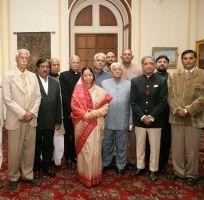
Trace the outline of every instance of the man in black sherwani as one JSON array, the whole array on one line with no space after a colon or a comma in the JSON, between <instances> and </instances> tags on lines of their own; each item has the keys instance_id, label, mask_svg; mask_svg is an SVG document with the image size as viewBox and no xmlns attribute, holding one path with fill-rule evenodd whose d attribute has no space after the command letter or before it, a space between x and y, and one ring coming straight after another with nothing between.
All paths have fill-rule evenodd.
<instances>
[{"instance_id":1,"label":"man in black sherwani","mask_svg":"<svg viewBox=\"0 0 204 200\"><path fill-rule=\"evenodd\" d=\"M149 167L150 173L150 181L157 181L157 176L155 172L158 171L159 155L160 147L161 129L164 124L164 118L163 114L167 104L167 96L168 94L166 80L162 77L154 74L155 64L155 59L150 56L146 56L142 58L141 62L144 74L138 77L132 79L131 84L131 89L130 100L133 112L133 121L136 130L136 134L137 170L132 173L132 176L137 176L145 172L145 153L146 135L146 131L148 134L150 145L150 163Z\"/></svg>"}]
</instances>

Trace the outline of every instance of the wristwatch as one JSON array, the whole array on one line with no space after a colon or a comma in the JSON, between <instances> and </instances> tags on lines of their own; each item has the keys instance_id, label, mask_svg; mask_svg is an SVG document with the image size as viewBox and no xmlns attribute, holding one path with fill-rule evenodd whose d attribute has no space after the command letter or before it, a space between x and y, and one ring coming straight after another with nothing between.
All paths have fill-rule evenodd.
<instances>
[{"instance_id":1,"label":"wristwatch","mask_svg":"<svg viewBox=\"0 0 204 200\"><path fill-rule=\"evenodd\" d=\"M184 108L184 113L188 113L187 109Z\"/></svg>"}]
</instances>

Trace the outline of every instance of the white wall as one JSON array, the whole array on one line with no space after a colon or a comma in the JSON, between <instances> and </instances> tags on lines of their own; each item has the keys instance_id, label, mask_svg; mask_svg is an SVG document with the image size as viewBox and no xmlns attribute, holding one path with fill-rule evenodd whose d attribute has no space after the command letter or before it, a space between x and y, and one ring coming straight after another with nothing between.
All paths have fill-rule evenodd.
<instances>
[{"instance_id":1,"label":"white wall","mask_svg":"<svg viewBox=\"0 0 204 200\"><path fill-rule=\"evenodd\" d=\"M188 48L195 49L195 41L204 39L204 0L132 0L132 8L131 12L132 16L132 49L135 56L133 62L140 65L141 57L152 54L152 47L178 47L178 63L181 67L180 58L180 54ZM15 62L14 55L17 48L17 35L12 32L34 32L55 31L57 34L51 34L51 57L56 57L60 59L62 68L62 71L67 70L68 66L69 44L69 37L68 0L0 0L2 6L3 4L3 18L4 34L0 35L5 43L1 44L1 48L4 49L4 53L0 52L3 57L4 63L4 71L7 71L15 66Z\"/></svg>"},{"instance_id":2,"label":"white wall","mask_svg":"<svg viewBox=\"0 0 204 200\"><path fill-rule=\"evenodd\" d=\"M178 67L181 67L180 56L183 51L187 49L195 49L195 41L204 38L204 11L204 1L200 0L196 1L192 0L186 1L188 0L139 0L135 6L137 6L139 1L141 4L141 21L141 25L137 31L140 33L141 37L137 40L133 40L133 46L137 46L138 40L141 40L141 49L136 49L136 51L141 51L137 54L142 57L148 55L152 55L152 47L178 47ZM137 13L133 13L133 27L135 23L138 17ZM197 9L200 1L199 13ZM138 65L140 61L138 58ZM198 23L199 27L196 27Z\"/></svg>"}]
</instances>

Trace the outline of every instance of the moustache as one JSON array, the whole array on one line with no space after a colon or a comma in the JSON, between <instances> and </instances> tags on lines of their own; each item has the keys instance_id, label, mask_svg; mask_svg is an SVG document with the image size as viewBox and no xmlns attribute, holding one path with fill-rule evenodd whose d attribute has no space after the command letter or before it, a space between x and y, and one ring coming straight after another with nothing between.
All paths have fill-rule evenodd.
<instances>
[{"instance_id":1,"label":"moustache","mask_svg":"<svg viewBox=\"0 0 204 200\"><path fill-rule=\"evenodd\" d=\"M47 70L42 71L45 73L47 73Z\"/></svg>"},{"instance_id":2,"label":"moustache","mask_svg":"<svg viewBox=\"0 0 204 200\"><path fill-rule=\"evenodd\" d=\"M23 62L20 64L27 64L27 62Z\"/></svg>"}]
</instances>

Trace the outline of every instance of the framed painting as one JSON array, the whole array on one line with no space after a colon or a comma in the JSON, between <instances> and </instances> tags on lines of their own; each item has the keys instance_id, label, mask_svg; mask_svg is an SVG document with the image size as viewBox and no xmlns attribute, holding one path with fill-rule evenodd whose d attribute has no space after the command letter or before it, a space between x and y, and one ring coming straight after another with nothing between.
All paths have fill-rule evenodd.
<instances>
[{"instance_id":1,"label":"framed painting","mask_svg":"<svg viewBox=\"0 0 204 200\"><path fill-rule=\"evenodd\" d=\"M169 69L176 69L177 67L177 62L178 48L176 47L153 47L152 50L152 55L155 59L161 55L164 55L168 57L169 59Z\"/></svg>"},{"instance_id":2,"label":"framed painting","mask_svg":"<svg viewBox=\"0 0 204 200\"><path fill-rule=\"evenodd\" d=\"M202 40L196 41L195 44L195 50L197 53L197 62L196 64L199 68L204 69L204 39Z\"/></svg>"}]
</instances>

